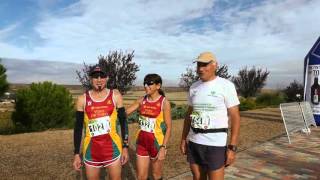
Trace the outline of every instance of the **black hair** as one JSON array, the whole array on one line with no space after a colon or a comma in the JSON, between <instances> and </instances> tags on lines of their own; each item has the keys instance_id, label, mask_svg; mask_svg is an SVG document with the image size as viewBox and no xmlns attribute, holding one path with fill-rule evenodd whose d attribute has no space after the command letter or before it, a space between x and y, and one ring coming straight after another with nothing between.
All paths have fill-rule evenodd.
<instances>
[{"instance_id":1,"label":"black hair","mask_svg":"<svg viewBox=\"0 0 320 180\"><path fill-rule=\"evenodd\" d=\"M162 80L160 76L157 74L147 74L144 78L144 84L148 82L154 82L156 84L160 84L160 89L158 91L160 95L165 96L165 94L163 90L161 88L162 84Z\"/></svg>"}]
</instances>

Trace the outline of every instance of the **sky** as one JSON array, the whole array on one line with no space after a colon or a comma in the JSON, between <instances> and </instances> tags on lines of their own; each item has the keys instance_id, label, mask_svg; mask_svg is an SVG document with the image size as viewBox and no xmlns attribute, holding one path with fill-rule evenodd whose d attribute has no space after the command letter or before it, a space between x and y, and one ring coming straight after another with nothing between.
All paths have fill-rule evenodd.
<instances>
[{"instance_id":1,"label":"sky","mask_svg":"<svg viewBox=\"0 0 320 180\"><path fill-rule=\"evenodd\" d=\"M306 55L320 34L320 0L314 0L149 0L5 0L1 0L0 5L0 57L7 70L8 80L12 83L27 83L48 80L60 84L79 84L75 70L81 70L83 62L87 64L96 64L98 55L107 55L110 51L121 50L125 52L134 51L134 61L140 68L136 81L138 85L147 73L158 73L164 80L164 85L177 85L181 76L185 71L187 67L194 67L193 61L202 51L210 51L214 53L221 65L227 65L231 75L237 75L238 71L246 67L255 67L268 70L270 74L267 83L267 87L274 88L282 88L294 80L303 81L303 62Z\"/></svg>"}]
</instances>

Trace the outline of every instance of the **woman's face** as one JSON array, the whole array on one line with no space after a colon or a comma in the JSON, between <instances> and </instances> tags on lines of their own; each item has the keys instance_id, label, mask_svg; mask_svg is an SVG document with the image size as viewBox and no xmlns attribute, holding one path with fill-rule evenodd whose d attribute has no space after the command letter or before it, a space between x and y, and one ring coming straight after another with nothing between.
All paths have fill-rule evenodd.
<instances>
[{"instance_id":1,"label":"woman's face","mask_svg":"<svg viewBox=\"0 0 320 180\"><path fill-rule=\"evenodd\" d=\"M157 84L152 81L146 81L148 82L144 82L144 87L146 94L151 95L155 93L158 93L158 89L159 90L161 86L159 82L159 84Z\"/></svg>"}]
</instances>

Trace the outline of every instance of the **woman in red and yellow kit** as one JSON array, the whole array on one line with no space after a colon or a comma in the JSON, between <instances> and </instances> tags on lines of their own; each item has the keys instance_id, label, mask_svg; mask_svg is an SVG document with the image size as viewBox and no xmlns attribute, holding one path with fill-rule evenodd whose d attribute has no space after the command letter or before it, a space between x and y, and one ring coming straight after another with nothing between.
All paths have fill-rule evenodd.
<instances>
[{"instance_id":1,"label":"woman in red and yellow kit","mask_svg":"<svg viewBox=\"0 0 320 180\"><path fill-rule=\"evenodd\" d=\"M82 165L82 161L83 159L86 171L86 175L88 179L99 179L100 169L103 168L107 169L109 177L114 180L121 179L121 165L125 164L128 160L128 148L127 150L128 132L125 110L123 106L122 97L118 90L114 89L106 89L107 76L106 72L103 71L101 67L97 66L90 71L90 80L93 88L84 94L78 97L76 108L77 108L75 129L74 130L74 141L75 153L73 165L75 170L79 170ZM83 128L85 133L82 142L82 160L80 156L80 147L82 136L82 132ZM121 137L117 130L117 125L118 121L121 127Z\"/></svg>"},{"instance_id":2,"label":"woman in red and yellow kit","mask_svg":"<svg viewBox=\"0 0 320 180\"><path fill-rule=\"evenodd\" d=\"M145 96L140 98L130 106L127 110L127 114L130 114L138 109L139 115L139 120L138 120L140 128L137 133L136 147L137 161L136 163L137 167L137 179L142 180L148 179L149 165L151 161L153 179L157 180L162 179L162 172L163 160L165 159L166 153L167 144L170 137L171 129L171 109L170 104L166 97L161 89L162 81L161 77L156 74L147 74L144 79L144 87L146 94Z\"/></svg>"}]
</instances>

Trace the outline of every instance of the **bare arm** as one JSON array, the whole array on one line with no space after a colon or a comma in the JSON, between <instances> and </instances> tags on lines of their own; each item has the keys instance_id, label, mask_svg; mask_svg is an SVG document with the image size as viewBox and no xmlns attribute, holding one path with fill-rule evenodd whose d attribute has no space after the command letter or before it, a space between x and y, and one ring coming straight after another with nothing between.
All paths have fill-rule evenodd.
<instances>
[{"instance_id":1,"label":"bare arm","mask_svg":"<svg viewBox=\"0 0 320 180\"><path fill-rule=\"evenodd\" d=\"M189 132L191 124L191 121L190 116L193 110L193 107L192 106L188 106L188 108L185 116L183 130L181 140L186 140L186 138Z\"/></svg>"},{"instance_id":2,"label":"bare arm","mask_svg":"<svg viewBox=\"0 0 320 180\"><path fill-rule=\"evenodd\" d=\"M116 89L113 90L115 99L116 107L119 108L123 107L123 98L120 92Z\"/></svg>"},{"instance_id":3,"label":"bare arm","mask_svg":"<svg viewBox=\"0 0 320 180\"><path fill-rule=\"evenodd\" d=\"M238 141L239 134L240 130L240 115L238 106L234 106L230 108L228 108L228 113L230 117L231 123L231 131L230 144L233 145L237 145Z\"/></svg>"},{"instance_id":4,"label":"bare arm","mask_svg":"<svg viewBox=\"0 0 320 180\"><path fill-rule=\"evenodd\" d=\"M186 154L187 145L186 140L188 134L190 129L191 123L190 114L192 113L193 109L193 107L192 106L188 106L188 109L186 113L184 123L182 135L181 140L180 149L182 154Z\"/></svg>"},{"instance_id":5,"label":"bare arm","mask_svg":"<svg viewBox=\"0 0 320 180\"><path fill-rule=\"evenodd\" d=\"M138 109L142 100L143 100L143 97L141 97L138 99L131 105L127 108L126 107L126 111L127 115L129 115Z\"/></svg>"},{"instance_id":6,"label":"bare arm","mask_svg":"<svg viewBox=\"0 0 320 180\"><path fill-rule=\"evenodd\" d=\"M165 145L167 144L170 138L171 134L172 121L171 116L171 107L170 102L166 99L165 98L163 110L164 115L164 119L166 126L166 135L165 133L164 139L162 144Z\"/></svg>"}]
</instances>

